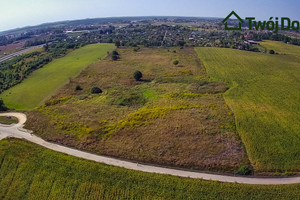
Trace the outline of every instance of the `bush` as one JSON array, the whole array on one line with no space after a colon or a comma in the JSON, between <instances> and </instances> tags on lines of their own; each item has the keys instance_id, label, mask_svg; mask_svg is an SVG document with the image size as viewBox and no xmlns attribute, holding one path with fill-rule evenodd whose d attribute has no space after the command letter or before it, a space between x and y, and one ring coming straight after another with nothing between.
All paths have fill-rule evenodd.
<instances>
[{"instance_id":1,"label":"bush","mask_svg":"<svg viewBox=\"0 0 300 200\"><path fill-rule=\"evenodd\" d=\"M275 54L275 51L274 50L270 50L269 53L270 54Z\"/></svg>"},{"instance_id":2,"label":"bush","mask_svg":"<svg viewBox=\"0 0 300 200\"><path fill-rule=\"evenodd\" d=\"M98 87L93 87L91 91L92 94L97 94L102 93L102 90Z\"/></svg>"},{"instance_id":3,"label":"bush","mask_svg":"<svg viewBox=\"0 0 300 200\"><path fill-rule=\"evenodd\" d=\"M115 61L119 59L119 56L115 55L112 55L112 60Z\"/></svg>"},{"instance_id":4,"label":"bush","mask_svg":"<svg viewBox=\"0 0 300 200\"><path fill-rule=\"evenodd\" d=\"M82 90L82 89L80 85L77 85L75 88L76 91Z\"/></svg>"},{"instance_id":5,"label":"bush","mask_svg":"<svg viewBox=\"0 0 300 200\"><path fill-rule=\"evenodd\" d=\"M178 59L177 61L176 59L173 63L174 65L178 65L179 63Z\"/></svg>"},{"instance_id":6,"label":"bush","mask_svg":"<svg viewBox=\"0 0 300 200\"><path fill-rule=\"evenodd\" d=\"M139 71L135 71L137 72L134 72L133 76L137 82L138 81L141 80L142 76L143 76L141 72Z\"/></svg>"},{"instance_id":7,"label":"bush","mask_svg":"<svg viewBox=\"0 0 300 200\"><path fill-rule=\"evenodd\" d=\"M112 50L112 55L117 55L118 57L119 53L115 50L113 52Z\"/></svg>"},{"instance_id":8,"label":"bush","mask_svg":"<svg viewBox=\"0 0 300 200\"><path fill-rule=\"evenodd\" d=\"M141 47L134 47L133 51L134 50L136 52L141 49L139 48Z\"/></svg>"},{"instance_id":9,"label":"bush","mask_svg":"<svg viewBox=\"0 0 300 200\"><path fill-rule=\"evenodd\" d=\"M111 57L113 61L115 61L119 59L120 57L119 58L119 53L118 52L114 50L112 53L112 56Z\"/></svg>"},{"instance_id":10,"label":"bush","mask_svg":"<svg viewBox=\"0 0 300 200\"><path fill-rule=\"evenodd\" d=\"M253 172L252 171L249 167L245 165L246 166L241 166L236 172L236 174L243 175L249 175Z\"/></svg>"}]
</instances>

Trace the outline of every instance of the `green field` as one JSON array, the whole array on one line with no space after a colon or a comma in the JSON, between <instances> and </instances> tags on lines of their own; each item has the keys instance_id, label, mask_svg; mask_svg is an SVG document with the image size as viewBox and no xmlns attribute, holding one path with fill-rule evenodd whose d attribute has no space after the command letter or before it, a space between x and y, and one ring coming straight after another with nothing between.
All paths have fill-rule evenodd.
<instances>
[{"instance_id":1,"label":"green field","mask_svg":"<svg viewBox=\"0 0 300 200\"><path fill-rule=\"evenodd\" d=\"M20 110L25 110L32 109L42 104L46 100L50 98L59 88L68 82L70 78L75 77L88 65L106 56L107 52L114 49L114 44L93 44L81 48L70 53L66 56L62 58L53 61L42 68L33 72L32 74L21 83L10 89L2 93L0 96L8 107L13 108Z\"/></svg>"},{"instance_id":2,"label":"green field","mask_svg":"<svg viewBox=\"0 0 300 200\"><path fill-rule=\"evenodd\" d=\"M9 118L5 116L0 116L0 124L8 124L8 125L12 124L16 123L14 124L18 123L18 119L14 117L11 117Z\"/></svg>"},{"instance_id":3,"label":"green field","mask_svg":"<svg viewBox=\"0 0 300 200\"><path fill-rule=\"evenodd\" d=\"M197 179L180 178L172 176L147 173L124 169L84 160L52 151L25 141L14 139L0 140L0 199L65 199L156 199L245 199L298 199L300 195L300 185L264 186L247 185L226 183L221 183L214 181L205 181Z\"/></svg>"},{"instance_id":4,"label":"green field","mask_svg":"<svg viewBox=\"0 0 300 200\"><path fill-rule=\"evenodd\" d=\"M234 111L236 119L237 129L245 146L251 162L257 171L263 170L274 171L299 171L300 169L300 100L300 86L299 82L300 76L300 47L277 42L268 41L262 43L268 50L273 49L280 54L275 55L220 48L196 48L199 57L206 68L207 72L213 79L227 82L231 87L224 95L226 101Z\"/></svg>"}]
</instances>

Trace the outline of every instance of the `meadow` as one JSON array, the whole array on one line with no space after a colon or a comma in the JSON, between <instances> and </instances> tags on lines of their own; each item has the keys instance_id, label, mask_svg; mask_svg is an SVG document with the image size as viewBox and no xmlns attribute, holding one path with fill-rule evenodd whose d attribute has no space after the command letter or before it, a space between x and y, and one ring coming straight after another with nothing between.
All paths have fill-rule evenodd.
<instances>
[{"instance_id":1,"label":"meadow","mask_svg":"<svg viewBox=\"0 0 300 200\"><path fill-rule=\"evenodd\" d=\"M300 195L300 185L262 186L236 184L232 183L222 183L215 181L206 181L198 179L191 179L172 176L140 172L93 162L81 159L55 152L22 140L14 139L5 139L0 142L0 199L66 199L160 199L250 199L298 199Z\"/></svg>"},{"instance_id":2,"label":"meadow","mask_svg":"<svg viewBox=\"0 0 300 200\"><path fill-rule=\"evenodd\" d=\"M227 90L227 85L222 82L210 81L193 48L142 48L137 51L132 48L119 48L120 60L112 61L109 57L91 65L64 87L54 96L42 106L32 111L27 112L28 120L26 127L45 139L57 143L100 154L147 163L151 163L168 166L216 171L225 171L231 174L242 166L249 164L244 148L236 131L234 117L232 112L225 103L222 93ZM136 81L133 77L133 73L139 69L143 74L142 81ZM91 94L92 87L102 88L103 94ZM78 85L83 90L75 90ZM173 64L175 60L179 61L178 65Z\"/></svg>"},{"instance_id":3,"label":"meadow","mask_svg":"<svg viewBox=\"0 0 300 200\"><path fill-rule=\"evenodd\" d=\"M224 95L226 101L234 113L236 121L237 130L246 148L247 153L252 164L256 171L271 171L275 172L292 171L300 171L300 117L300 86L299 82L300 76L300 47L277 42L268 41L260 43L269 50L274 49L278 54L273 55L262 53L249 52L231 49L217 48L196 48L199 58L204 65L209 76L214 80L227 82L231 87Z\"/></svg>"},{"instance_id":4,"label":"meadow","mask_svg":"<svg viewBox=\"0 0 300 200\"><path fill-rule=\"evenodd\" d=\"M13 108L19 110L24 110L33 109L41 105L48 99L53 95L64 85L69 82L71 78L78 76L82 70L90 64L95 62L100 59L104 58L107 54L107 51L112 51L115 47L111 44L92 44L94 45L89 45L76 50L68 54L67 56L57 59L46 65L42 68L35 71L21 83L3 92L0 96L8 107Z\"/></svg>"},{"instance_id":5,"label":"meadow","mask_svg":"<svg viewBox=\"0 0 300 200\"><path fill-rule=\"evenodd\" d=\"M11 117L9 118L5 116L0 116L0 124L6 124L11 125L9 124L14 124L18 123L18 119L14 117Z\"/></svg>"}]
</instances>

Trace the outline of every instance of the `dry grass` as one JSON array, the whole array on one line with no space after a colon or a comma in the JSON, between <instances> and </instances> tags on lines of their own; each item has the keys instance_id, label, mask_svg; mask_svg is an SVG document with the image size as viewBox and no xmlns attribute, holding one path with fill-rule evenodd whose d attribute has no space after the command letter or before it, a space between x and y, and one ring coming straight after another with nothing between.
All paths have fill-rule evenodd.
<instances>
[{"instance_id":1,"label":"dry grass","mask_svg":"<svg viewBox=\"0 0 300 200\"><path fill-rule=\"evenodd\" d=\"M224 92L227 87L224 83L209 81L201 64L192 48L176 49L177 53L173 53L173 49L169 50L158 48L143 48L136 53L131 49L118 49L121 56L120 61L103 60L90 66L55 95L48 104L28 113L29 121L26 127L33 130L39 135L46 139L67 145L101 154L144 162L197 169L232 171L244 165L249 163L243 147L236 132L234 118L231 111L226 105L220 92ZM139 69L143 74L143 81L137 82L132 79L132 73ZM94 85L100 87L104 92L100 95L93 95L89 92ZM172 65L174 60L180 60L181 67ZM77 85L81 86L84 90L74 91Z\"/></svg>"}]
</instances>

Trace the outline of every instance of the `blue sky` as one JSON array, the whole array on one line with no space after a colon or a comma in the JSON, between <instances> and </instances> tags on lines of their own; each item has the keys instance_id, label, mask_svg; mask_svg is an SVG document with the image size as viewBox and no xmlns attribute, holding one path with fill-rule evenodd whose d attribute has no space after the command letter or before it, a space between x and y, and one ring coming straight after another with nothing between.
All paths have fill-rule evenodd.
<instances>
[{"instance_id":1,"label":"blue sky","mask_svg":"<svg viewBox=\"0 0 300 200\"><path fill-rule=\"evenodd\" d=\"M252 16L259 20L267 20L271 17L288 17L294 20L300 20L300 11L299 13L300 4L300 0L229 0L144 0L0 0L0 7L1 11L0 18L0 31L31 25L35 25L47 22L88 18L106 17L127 16L185 16L208 17L216 17L225 18L233 9L243 18Z\"/></svg>"}]
</instances>

